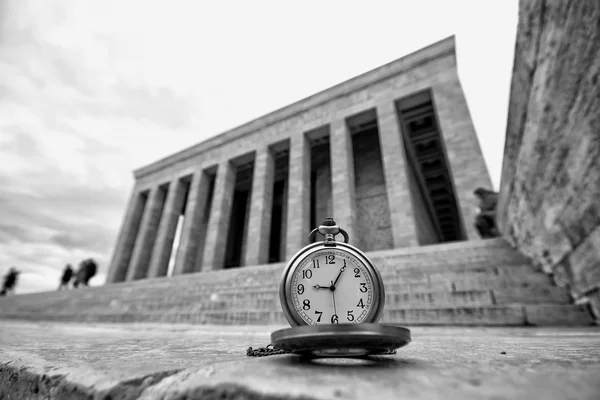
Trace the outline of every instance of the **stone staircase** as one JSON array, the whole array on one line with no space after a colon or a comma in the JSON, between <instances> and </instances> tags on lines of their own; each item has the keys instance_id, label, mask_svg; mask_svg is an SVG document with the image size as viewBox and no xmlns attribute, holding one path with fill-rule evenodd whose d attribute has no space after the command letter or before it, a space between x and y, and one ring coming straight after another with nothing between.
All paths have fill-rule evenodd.
<instances>
[{"instance_id":1,"label":"stone staircase","mask_svg":"<svg viewBox=\"0 0 600 400\"><path fill-rule=\"evenodd\" d=\"M533 268L527 259L516 252L502 239L461 242L440 245L382 251L368 253L384 279L386 291L386 304L381 322L413 325L592 325L594 320L586 307L573 304L566 290L553 285L549 277ZM287 324L280 307L277 289L285 263L272 264L146 280L59 292L40 293L0 298L0 318L101 322L143 322L217 324Z\"/></svg>"}]
</instances>

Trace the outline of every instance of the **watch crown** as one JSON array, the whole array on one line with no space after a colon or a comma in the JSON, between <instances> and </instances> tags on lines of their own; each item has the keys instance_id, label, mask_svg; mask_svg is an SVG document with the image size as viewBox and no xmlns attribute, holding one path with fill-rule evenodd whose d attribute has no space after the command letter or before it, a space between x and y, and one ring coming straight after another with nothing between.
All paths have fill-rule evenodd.
<instances>
[{"instance_id":1,"label":"watch crown","mask_svg":"<svg viewBox=\"0 0 600 400\"><path fill-rule=\"evenodd\" d=\"M326 218L325 219L322 225L327 226L335 226L336 224L332 217L331 219L330 217Z\"/></svg>"}]
</instances>

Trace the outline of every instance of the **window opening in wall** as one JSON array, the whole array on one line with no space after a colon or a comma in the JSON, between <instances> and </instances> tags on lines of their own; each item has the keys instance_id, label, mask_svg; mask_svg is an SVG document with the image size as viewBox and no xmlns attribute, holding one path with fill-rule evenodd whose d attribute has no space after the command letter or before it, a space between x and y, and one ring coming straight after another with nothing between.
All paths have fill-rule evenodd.
<instances>
[{"instance_id":1,"label":"window opening in wall","mask_svg":"<svg viewBox=\"0 0 600 400\"><path fill-rule=\"evenodd\" d=\"M216 178L216 174L212 174L209 179L208 192L206 203L203 212L203 221L205 225L207 225L209 221L210 217L210 212L212 208L212 202L214 193Z\"/></svg>"},{"instance_id":2,"label":"window opening in wall","mask_svg":"<svg viewBox=\"0 0 600 400\"><path fill-rule=\"evenodd\" d=\"M317 212L316 205L317 201L316 194L317 190L316 186L317 182L317 171L311 171L311 176L310 189L311 193L310 198L310 213L311 229L318 227L317 223L317 219L316 212Z\"/></svg>"},{"instance_id":3,"label":"window opening in wall","mask_svg":"<svg viewBox=\"0 0 600 400\"><path fill-rule=\"evenodd\" d=\"M281 248L282 226L282 216L284 188L284 181L279 181L274 183L272 211L269 250L269 262L277 262L281 260L281 256L280 252Z\"/></svg>"},{"instance_id":4,"label":"window opening in wall","mask_svg":"<svg viewBox=\"0 0 600 400\"><path fill-rule=\"evenodd\" d=\"M447 163L447 158L441 134L438 127L436 111L432 99L430 90L400 100L396 104L401 127L407 162L409 170L409 178L414 180L426 211L436 234L436 242L444 242L464 239L463 229L451 175ZM423 243L421 239L420 244L429 244L432 240L427 240Z\"/></svg>"},{"instance_id":5,"label":"window opening in wall","mask_svg":"<svg viewBox=\"0 0 600 400\"><path fill-rule=\"evenodd\" d=\"M233 198L231 208L231 213L228 230L227 243L224 268L240 267L243 254L245 250L245 231L247 227L249 215L250 195L254 162L252 161L238 166L236 172L236 180Z\"/></svg>"},{"instance_id":6,"label":"window opening in wall","mask_svg":"<svg viewBox=\"0 0 600 400\"><path fill-rule=\"evenodd\" d=\"M287 215L287 187L289 156L289 148L274 152L274 177L273 194L271 214L271 225L269 241L269 247L268 262L276 262L283 261L285 245L285 222Z\"/></svg>"},{"instance_id":7,"label":"window opening in wall","mask_svg":"<svg viewBox=\"0 0 600 400\"><path fill-rule=\"evenodd\" d=\"M436 216L432 212L432 207L428 204L428 195L423 185L419 184L419 174L413 160L410 156L405 142L404 149L404 153L406 161L406 172L410 190L411 200L413 208L413 215L416 225L417 237L419 245L427 245L441 242L440 233L435 221Z\"/></svg>"},{"instance_id":8,"label":"window opening in wall","mask_svg":"<svg viewBox=\"0 0 600 400\"><path fill-rule=\"evenodd\" d=\"M307 134L310 140L311 146L311 172L310 215L310 225L311 229L318 227L326 217L332 217L332 194L330 148L330 143L329 130L322 131L321 136L313 137Z\"/></svg>"}]
</instances>

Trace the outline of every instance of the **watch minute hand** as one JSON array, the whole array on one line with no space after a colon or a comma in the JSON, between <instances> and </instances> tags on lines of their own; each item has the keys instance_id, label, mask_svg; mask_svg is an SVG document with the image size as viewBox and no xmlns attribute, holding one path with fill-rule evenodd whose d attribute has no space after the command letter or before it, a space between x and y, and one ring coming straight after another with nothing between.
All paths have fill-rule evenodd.
<instances>
[{"instance_id":1,"label":"watch minute hand","mask_svg":"<svg viewBox=\"0 0 600 400\"><path fill-rule=\"evenodd\" d=\"M339 280L342 274L346 267L346 260L344 260L344 266L341 268L339 273L336 279L332 284L335 288L335 286Z\"/></svg>"}]
</instances>

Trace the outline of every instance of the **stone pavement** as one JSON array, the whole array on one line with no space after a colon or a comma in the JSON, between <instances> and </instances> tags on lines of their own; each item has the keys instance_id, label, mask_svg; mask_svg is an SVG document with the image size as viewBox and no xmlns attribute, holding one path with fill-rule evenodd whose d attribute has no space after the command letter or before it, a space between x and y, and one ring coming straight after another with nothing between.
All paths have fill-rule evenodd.
<instances>
[{"instance_id":1,"label":"stone pavement","mask_svg":"<svg viewBox=\"0 0 600 400\"><path fill-rule=\"evenodd\" d=\"M0 320L0 399L46 398L75 399L309 399L439 399L469 398L512 399L600 399L600 328L455 328L443 327L411 328L413 342L394 355L370 359L326 359L310 361L293 355L281 355L259 358L246 357L246 348L268 345L270 332L285 326L200 326L196 325L40 323L10 320Z\"/></svg>"}]
</instances>

